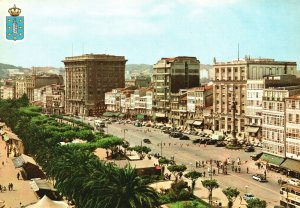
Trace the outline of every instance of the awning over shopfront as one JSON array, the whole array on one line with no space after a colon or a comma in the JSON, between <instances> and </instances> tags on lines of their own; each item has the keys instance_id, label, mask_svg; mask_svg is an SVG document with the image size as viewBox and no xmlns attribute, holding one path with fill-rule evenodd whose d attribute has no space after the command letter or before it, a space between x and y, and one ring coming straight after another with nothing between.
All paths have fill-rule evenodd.
<instances>
[{"instance_id":1,"label":"awning over shopfront","mask_svg":"<svg viewBox=\"0 0 300 208\"><path fill-rule=\"evenodd\" d=\"M260 127L253 127L249 126L246 128L246 132L253 133L257 133L258 132Z\"/></svg>"},{"instance_id":2,"label":"awning over shopfront","mask_svg":"<svg viewBox=\"0 0 300 208\"><path fill-rule=\"evenodd\" d=\"M287 158L280 166L281 167L295 172L300 173L300 161L298 161L291 159Z\"/></svg>"},{"instance_id":3,"label":"awning over shopfront","mask_svg":"<svg viewBox=\"0 0 300 208\"><path fill-rule=\"evenodd\" d=\"M145 115L141 114L137 114L136 117L138 119L144 119Z\"/></svg>"},{"instance_id":4,"label":"awning over shopfront","mask_svg":"<svg viewBox=\"0 0 300 208\"><path fill-rule=\"evenodd\" d=\"M23 154L20 156L12 159L13 163L16 168L22 167L24 164L29 163L34 164L32 165L37 165L37 164L33 158L28 156L24 154Z\"/></svg>"},{"instance_id":5,"label":"awning over shopfront","mask_svg":"<svg viewBox=\"0 0 300 208\"><path fill-rule=\"evenodd\" d=\"M116 112L105 112L104 114L103 112L103 116L108 117L117 117L122 113Z\"/></svg>"},{"instance_id":6,"label":"awning over shopfront","mask_svg":"<svg viewBox=\"0 0 300 208\"><path fill-rule=\"evenodd\" d=\"M193 124L194 122L194 120L188 120L187 119L186 124Z\"/></svg>"},{"instance_id":7,"label":"awning over shopfront","mask_svg":"<svg viewBox=\"0 0 300 208\"><path fill-rule=\"evenodd\" d=\"M199 120L197 120L193 122L193 125L200 126L201 126L203 122Z\"/></svg>"},{"instance_id":8,"label":"awning over shopfront","mask_svg":"<svg viewBox=\"0 0 300 208\"><path fill-rule=\"evenodd\" d=\"M284 160L284 158L277 156L265 153L263 153L263 156L262 154L261 159L267 162L272 165L279 167L282 163Z\"/></svg>"},{"instance_id":9,"label":"awning over shopfront","mask_svg":"<svg viewBox=\"0 0 300 208\"><path fill-rule=\"evenodd\" d=\"M45 190L57 191L56 190L56 189L51 186L46 180L37 179L29 182L31 186L34 191Z\"/></svg>"},{"instance_id":10,"label":"awning over shopfront","mask_svg":"<svg viewBox=\"0 0 300 208\"><path fill-rule=\"evenodd\" d=\"M126 115L122 113L118 115L118 117L122 118Z\"/></svg>"}]
</instances>

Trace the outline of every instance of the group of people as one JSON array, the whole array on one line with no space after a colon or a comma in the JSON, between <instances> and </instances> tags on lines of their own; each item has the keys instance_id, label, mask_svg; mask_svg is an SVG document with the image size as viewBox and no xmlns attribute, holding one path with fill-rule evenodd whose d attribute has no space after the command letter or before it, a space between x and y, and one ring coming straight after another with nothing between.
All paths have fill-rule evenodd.
<instances>
[{"instance_id":1,"label":"group of people","mask_svg":"<svg viewBox=\"0 0 300 208\"><path fill-rule=\"evenodd\" d=\"M2 186L0 183L0 192L6 191L7 190L6 186ZM8 189L9 191L13 191L13 183L9 183L8 185Z\"/></svg>"}]
</instances>

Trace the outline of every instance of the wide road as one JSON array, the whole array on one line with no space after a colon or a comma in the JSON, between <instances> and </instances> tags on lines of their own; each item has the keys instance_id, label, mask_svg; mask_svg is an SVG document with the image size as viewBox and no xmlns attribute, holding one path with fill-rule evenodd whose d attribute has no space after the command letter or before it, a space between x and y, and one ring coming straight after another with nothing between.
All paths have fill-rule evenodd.
<instances>
[{"instance_id":1,"label":"wide road","mask_svg":"<svg viewBox=\"0 0 300 208\"><path fill-rule=\"evenodd\" d=\"M273 172L267 172L268 183L261 183L252 179L252 174L257 173L263 173L264 170L258 170L254 163L250 158L251 153L247 153L242 150L228 150L224 148L211 145L204 147L203 143L199 148L199 144L195 145L190 141L182 141L176 138L169 137L169 135L161 132L161 130L147 127L136 127L131 124L118 124L114 123L108 125L108 129L106 129L108 133L119 137L124 138L129 142L131 146L140 145L143 139L147 138L151 140L152 144L142 144L148 146L152 149L152 153L158 153L170 159L173 155L177 164L184 164L190 169L196 169L201 172L205 171L207 177L207 171L208 165L204 168L196 168L195 165L196 161L216 160L225 161L227 157L231 160L236 160L240 158L242 162L241 169L241 174L231 170L231 166L228 167L228 175L218 174L212 178L216 178L222 187L235 187L239 189L241 193L250 192L259 198L268 201L268 207L272 207L279 204L280 195L279 192L280 187L277 182L281 175ZM247 166L249 169L249 174L246 173ZM260 152L260 148L257 148L256 153Z\"/></svg>"}]
</instances>

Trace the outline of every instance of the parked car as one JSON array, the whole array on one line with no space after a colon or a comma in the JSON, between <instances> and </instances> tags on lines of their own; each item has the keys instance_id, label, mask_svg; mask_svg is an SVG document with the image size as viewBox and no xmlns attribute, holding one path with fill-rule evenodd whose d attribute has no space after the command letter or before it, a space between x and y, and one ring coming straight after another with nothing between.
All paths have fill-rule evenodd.
<instances>
[{"instance_id":1,"label":"parked car","mask_svg":"<svg viewBox=\"0 0 300 208\"><path fill-rule=\"evenodd\" d=\"M151 143L150 139L146 138L142 140L144 141L143 142L147 144L151 144Z\"/></svg>"},{"instance_id":2,"label":"parked car","mask_svg":"<svg viewBox=\"0 0 300 208\"><path fill-rule=\"evenodd\" d=\"M262 153L255 154L250 156L252 160L256 161L260 158L263 153L261 152Z\"/></svg>"},{"instance_id":3,"label":"parked car","mask_svg":"<svg viewBox=\"0 0 300 208\"><path fill-rule=\"evenodd\" d=\"M163 131L163 133L168 134L172 133L171 132L171 131L166 129L166 130Z\"/></svg>"},{"instance_id":4,"label":"parked car","mask_svg":"<svg viewBox=\"0 0 300 208\"><path fill-rule=\"evenodd\" d=\"M179 132L172 132L171 131L170 136L176 138L180 138L183 134Z\"/></svg>"},{"instance_id":5,"label":"parked car","mask_svg":"<svg viewBox=\"0 0 300 208\"><path fill-rule=\"evenodd\" d=\"M252 176L253 179L258 181L261 182L267 182L267 181L266 177L262 174L256 174Z\"/></svg>"},{"instance_id":6,"label":"parked car","mask_svg":"<svg viewBox=\"0 0 300 208\"><path fill-rule=\"evenodd\" d=\"M225 147L226 145L226 143L222 141L218 141L216 145L214 146L219 147Z\"/></svg>"},{"instance_id":7,"label":"parked car","mask_svg":"<svg viewBox=\"0 0 300 208\"><path fill-rule=\"evenodd\" d=\"M194 144L196 144L201 142L201 139L196 139L191 142Z\"/></svg>"},{"instance_id":8,"label":"parked car","mask_svg":"<svg viewBox=\"0 0 300 208\"><path fill-rule=\"evenodd\" d=\"M190 138L188 136L184 135L183 135L178 139L183 140L190 140Z\"/></svg>"},{"instance_id":9,"label":"parked car","mask_svg":"<svg viewBox=\"0 0 300 208\"><path fill-rule=\"evenodd\" d=\"M252 146L248 146L245 148L245 152L254 152L255 150L256 149Z\"/></svg>"},{"instance_id":10,"label":"parked car","mask_svg":"<svg viewBox=\"0 0 300 208\"><path fill-rule=\"evenodd\" d=\"M292 179L288 180L288 184L295 185L295 186L299 186L300 184L300 180L294 178L290 178Z\"/></svg>"},{"instance_id":11,"label":"parked car","mask_svg":"<svg viewBox=\"0 0 300 208\"><path fill-rule=\"evenodd\" d=\"M244 200L246 201L251 199L255 199L255 196L251 193L245 193L243 197Z\"/></svg>"},{"instance_id":12,"label":"parked car","mask_svg":"<svg viewBox=\"0 0 300 208\"><path fill-rule=\"evenodd\" d=\"M207 142L211 140L209 137L201 137L200 140L201 140L200 143L203 144L207 144Z\"/></svg>"},{"instance_id":13,"label":"parked car","mask_svg":"<svg viewBox=\"0 0 300 208\"><path fill-rule=\"evenodd\" d=\"M112 122L111 121L107 121L106 124L112 124Z\"/></svg>"},{"instance_id":14,"label":"parked car","mask_svg":"<svg viewBox=\"0 0 300 208\"><path fill-rule=\"evenodd\" d=\"M199 132L198 135L203 137L207 137L209 135L207 133L203 132Z\"/></svg>"},{"instance_id":15,"label":"parked car","mask_svg":"<svg viewBox=\"0 0 300 208\"><path fill-rule=\"evenodd\" d=\"M135 121L134 126L139 127L143 126L142 125L140 122L136 122Z\"/></svg>"},{"instance_id":16,"label":"parked car","mask_svg":"<svg viewBox=\"0 0 300 208\"><path fill-rule=\"evenodd\" d=\"M145 127L151 127L151 125L152 124L149 123L145 124Z\"/></svg>"},{"instance_id":17,"label":"parked car","mask_svg":"<svg viewBox=\"0 0 300 208\"><path fill-rule=\"evenodd\" d=\"M209 145L216 145L218 141L217 140L213 140L211 139L207 141L206 144Z\"/></svg>"}]
</instances>

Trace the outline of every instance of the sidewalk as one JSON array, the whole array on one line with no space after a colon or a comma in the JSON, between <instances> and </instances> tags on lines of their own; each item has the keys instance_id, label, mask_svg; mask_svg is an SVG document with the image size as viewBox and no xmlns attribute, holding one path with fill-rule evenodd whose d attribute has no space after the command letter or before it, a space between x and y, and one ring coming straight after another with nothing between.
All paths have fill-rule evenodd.
<instances>
[{"instance_id":1,"label":"sidewalk","mask_svg":"<svg viewBox=\"0 0 300 208\"><path fill-rule=\"evenodd\" d=\"M13 208L20 207L20 203L22 203L22 205L25 205L38 201L38 199L36 196L29 183L29 181L24 181L20 176L20 180L17 179L17 174L20 170L15 168L11 159L13 158L13 154L10 154L8 159L6 154L5 143L1 137L0 138L0 184L3 186L1 187L6 186L7 190L2 192L2 194L0 191L0 202L1 200L5 201L6 208ZM8 185L9 183L13 183L13 191L8 191ZM2 165L2 162L4 162L4 165Z\"/></svg>"}]
</instances>

